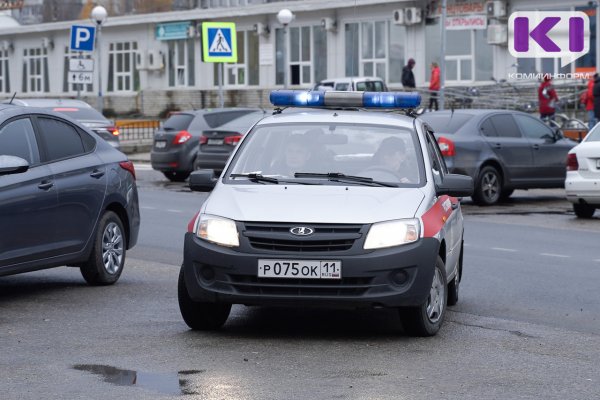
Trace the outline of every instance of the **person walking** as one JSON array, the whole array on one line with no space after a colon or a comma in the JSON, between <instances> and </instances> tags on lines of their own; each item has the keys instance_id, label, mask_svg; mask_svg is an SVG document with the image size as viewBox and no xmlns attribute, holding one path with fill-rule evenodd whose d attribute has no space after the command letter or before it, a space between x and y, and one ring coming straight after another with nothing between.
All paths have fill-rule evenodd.
<instances>
[{"instance_id":1,"label":"person walking","mask_svg":"<svg viewBox=\"0 0 600 400\"><path fill-rule=\"evenodd\" d=\"M594 96L593 92L595 81L598 77L598 73L595 73L588 81L587 88L586 92L582 95L582 102L584 105L588 115L588 129L592 129L596 125L597 121L595 116L594 105Z\"/></svg>"},{"instance_id":2,"label":"person walking","mask_svg":"<svg viewBox=\"0 0 600 400\"><path fill-rule=\"evenodd\" d=\"M593 107L595 119L596 121L600 121L600 76L599 74L595 74L595 78L593 88L593 103L594 107Z\"/></svg>"},{"instance_id":3,"label":"person walking","mask_svg":"<svg viewBox=\"0 0 600 400\"><path fill-rule=\"evenodd\" d=\"M404 88L407 89L413 89L416 87L414 75L412 70L415 64L415 60L411 57L408 61L407 65L404 66L402 70L402 83Z\"/></svg>"},{"instance_id":4,"label":"person walking","mask_svg":"<svg viewBox=\"0 0 600 400\"><path fill-rule=\"evenodd\" d=\"M431 62L431 75L429 88L430 94L429 106L428 108L431 112L434 104L435 106L435 110L438 111L438 93L440 89L440 68L436 62Z\"/></svg>"},{"instance_id":5,"label":"person walking","mask_svg":"<svg viewBox=\"0 0 600 400\"><path fill-rule=\"evenodd\" d=\"M547 74L544 76L544 80L538 89L539 110L541 119L549 119L554 120L554 117L556 109L556 102L558 101L558 97L555 90L552 85L551 79L551 75Z\"/></svg>"}]
</instances>

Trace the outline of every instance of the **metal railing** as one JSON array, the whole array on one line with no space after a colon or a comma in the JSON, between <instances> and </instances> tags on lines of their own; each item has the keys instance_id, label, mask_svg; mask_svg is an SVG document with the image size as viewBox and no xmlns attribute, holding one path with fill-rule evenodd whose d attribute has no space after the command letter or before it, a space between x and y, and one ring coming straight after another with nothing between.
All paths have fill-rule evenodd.
<instances>
[{"instance_id":1,"label":"metal railing","mask_svg":"<svg viewBox=\"0 0 600 400\"><path fill-rule=\"evenodd\" d=\"M152 141L156 130L161 125L161 121L157 120L116 120L114 124L118 127L120 134L120 141Z\"/></svg>"}]
</instances>

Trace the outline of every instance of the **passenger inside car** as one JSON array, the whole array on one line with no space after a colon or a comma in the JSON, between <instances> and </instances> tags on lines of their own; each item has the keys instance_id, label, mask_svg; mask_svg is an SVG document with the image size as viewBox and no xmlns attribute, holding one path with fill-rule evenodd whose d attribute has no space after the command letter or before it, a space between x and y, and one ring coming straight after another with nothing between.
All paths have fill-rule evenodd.
<instances>
[{"instance_id":1,"label":"passenger inside car","mask_svg":"<svg viewBox=\"0 0 600 400\"><path fill-rule=\"evenodd\" d=\"M402 183L410 183L413 181L411 177L415 170L410 165L405 142L401 139L396 137L388 137L382 141L377 151L373 156L373 162L374 166L370 167L371 170L380 169L384 169L393 172Z\"/></svg>"}]
</instances>

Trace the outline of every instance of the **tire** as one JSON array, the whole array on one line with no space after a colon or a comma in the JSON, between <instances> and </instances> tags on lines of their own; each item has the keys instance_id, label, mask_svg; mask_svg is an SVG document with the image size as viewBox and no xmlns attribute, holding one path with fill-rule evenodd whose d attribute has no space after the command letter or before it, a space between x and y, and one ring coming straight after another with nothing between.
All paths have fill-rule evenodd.
<instances>
[{"instance_id":1,"label":"tire","mask_svg":"<svg viewBox=\"0 0 600 400\"><path fill-rule=\"evenodd\" d=\"M186 324L193 330L216 330L222 327L226 321L230 313L231 308L231 304L200 302L195 301L190 297L185 283L183 266L181 266L178 282L178 301L181 314Z\"/></svg>"},{"instance_id":2,"label":"tire","mask_svg":"<svg viewBox=\"0 0 600 400\"><path fill-rule=\"evenodd\" d=\"M591 206L587 204L579 203L574 203L573 206L574 211L577 217L580 218L588 219L592 218L595 212L595 207Z\"/></svg>"},{"instance_id":3,"label":"tire","mask_svg":"<svg viewBox=\"0 0 600 400\"><path fill-rule=\"evenodd\" d=\"M474 193L472 198L475 203L481 205L492 205L498 202L501 196L502 190L502 182L501 177L497 169L491 166L485 166L480 172L476 184Z\"/></svg>"},{"instance_id":4,"label":"tire","mask_svg":"<svg viewBox=\"0 0 600 400\"><path fill-rule=\"evenodd\" d=\"M172 172L163 172L164 176L172 182L183 182L189 177L190 173L191 172L174 172L170 171Z\"/></svg>"},{"instance_id":5,"label":"tire","mask_svg":"<svg viewBox=\"0 0 600 400\"><path fill-rule=\"evenodd\" d=\"M400 309L400 313L405 332L412 336L428 337L436 335L443 323L446 311L447 299L447 287L444 261L438 255L435 267L435 271L429 295L426 300L421 306Z\"/></svg>"},{"instance_id":6,"label":"tire","mask_svg":"<svg viewBox=\"0 0 600 400\"><path fill-rule=\"evenodd\" d=\"M123 225L119 217L113 211L106 211L99 221L97 230L95 234L92 250L88 260L80 266L81 274L88 284L96 286L114 284L120 277L124 266L127 246L125 232Z\"/></svg>"},{"instance_id":7,"label":"tire","mask_svg":"<svg viewBox=\"0 0 600 400\"><path fill-rule=\"evenodd\" d=\"M458 269L457 273L453 280L448 283L448 287L447 304L448 306L452 306L456 305L459 299L459 295L460 283L462 277L463 255L464 249L464 245L465 244L461 243L461 251L459 256Z\"/></svg>"}]
</instances>

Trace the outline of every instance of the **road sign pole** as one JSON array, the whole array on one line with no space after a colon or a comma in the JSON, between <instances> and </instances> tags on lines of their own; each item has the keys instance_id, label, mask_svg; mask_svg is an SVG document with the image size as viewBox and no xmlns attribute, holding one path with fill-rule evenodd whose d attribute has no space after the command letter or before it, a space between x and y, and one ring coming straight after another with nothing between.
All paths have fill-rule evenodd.
<instances>
[{"instance_id":1,"label":"road sign pole","mask_svg":"<svg viewBox=\"0 0 600 400\"><path fill-rule=\"evenodd\" d=\"M81 91L83 88L83 84L77 84L77 99L80 100L81 98ZM82 59L82 52L79 52L79 54L78 58L81 59Z\"/></svg>"},{"instance_id":2,"label":"road sign pole","mask_svg":"<svg viewBox=\"0 0 600 400\"><path fill-rule=\"evenodd\" d=\"M219 94L219 102L220 108L224 108L223 79L223 67L224 63L218 63L218 74Z\"/></svg>"},{"instance_id":3,"label":"road sign pole","mask_svg":"<svg viewBox=\"0 0 600 400\"><path fill-rule=\"evenodd\" d=\"M446 66L446 62L445 58L446 54L446 29L447 7L447 0L442 0L441 9L441 18L440 22L441 28L441 42L440 75L440 79L439 104L439 109L444 111L445 107L445 86Z\"/></svg>"}]
</instances>

